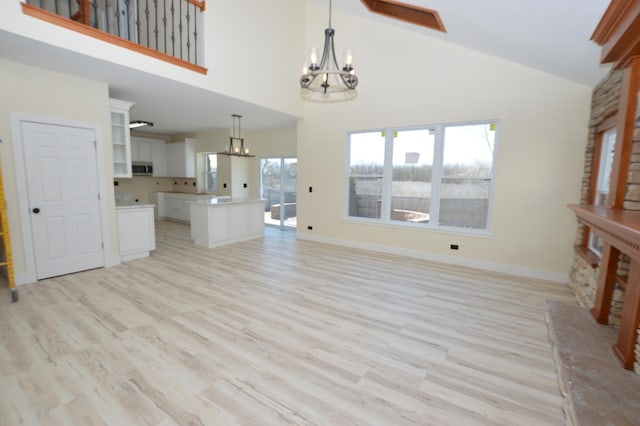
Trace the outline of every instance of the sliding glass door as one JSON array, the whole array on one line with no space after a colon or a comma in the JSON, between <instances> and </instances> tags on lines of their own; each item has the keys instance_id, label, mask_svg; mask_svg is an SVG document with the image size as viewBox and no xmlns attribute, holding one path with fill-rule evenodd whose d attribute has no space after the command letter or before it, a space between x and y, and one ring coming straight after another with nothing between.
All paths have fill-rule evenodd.
<instances>
[{"instance_id":1,"label":"sliding glass door","mask_svg":"<svg viewBox=\"0 0 640 426\"><path fill-rule=\"evenodd\" d=\"M297 221L296 220L297 199L296 195L297 175L297 158L265 158L260 160L261 180L261 195L265 202L265 225L276 226L282 229L295 229Z\"/></svg>"}]
</instances>

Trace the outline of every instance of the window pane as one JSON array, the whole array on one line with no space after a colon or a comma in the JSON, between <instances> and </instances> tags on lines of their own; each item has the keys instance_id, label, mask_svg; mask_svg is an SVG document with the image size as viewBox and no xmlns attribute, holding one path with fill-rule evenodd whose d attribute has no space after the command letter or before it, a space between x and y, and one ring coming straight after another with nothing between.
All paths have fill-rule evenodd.
<instances>
[{"instance_id":1,"label":"window pane","mask_svg":"<svg viewBox=\"0 0 640 426\"><path fill-rule=\"evenodd\" d=\"M599 205L604 205L609 191L610 177L615 147L616 135L616 128L607 131L603 134L600 157L600 163L597 178L597 187L594 199L594 204Z\"/></svg>"},{"instance_id":2,"label":"window pane","mask_svg":"<svg viewBox=\"0 0 640 426\"><path fill-rule=\"evenodd\" d=\"M280 203L281 181L281 159L279 158L260 159L261 176L262 192L261 197L265 200L266 206L266 211L270 210L272 205Z\"/></svg>"},{"instance_id":3,"label":"window pane","mask_svg":"<svg viewBox=\"0 0 640 426\"><path fill-rule=\"evenodd\" d=\"M474 229L487 229L489 204L490 184L490 180L468 179L442 178L439 214L439 224L443 226L460 227Z\"/></svg>"},{"instance_id":4,"label":"window pane","mask_svg":"<svg viewBox=\"0 0 640 426\"><path fill-rule=\"evenodd\" d=\"M352 134L350 140L350 175L375 175L382 176L383 171L385 144L385 139L381 132L362 133Z\"/></svg>"},{"instance_id":5,"label":"window pane","mask_svg":"<svg viewBox=\"0 0 640 426\"><path fill-rule=\"evenodd\" d=\"M422 129L409 131L398 131L393 142L393 164L392 175L391 208L390 216L391 220L418 223L425 223L429 221L429 215L435 135L435 131L431 129Z\"/></svg>"},{"instance_id":6,"label":"window pane","mask_svg":"<svg viewBox=\"0 0 640 426\"><path fill-rule=\"evenodd\" d=\"M382 187L382 181L385 147L385 138L382 133L378 132L360 133L352 134L350 138L349 151L350 176L349 181L349 216L372 218L380 218Z\"/></svg>"},{"instance_id":7,"label":"window pane","mask_svg":"<svg viewBox=\"0 0 640 426\"><path fill-rule=\"evenodd\" d=\"M206 154L205 157L205 191L209 192L213 192L217 191L217 154Z\"/></svg>"},{"instance_id":8,"label":"window pane","mask_svg":"<svg viewBox=\"0 0 640 426\"><path fill-rule=\"evenodd\" d=\"M490 177L492 169L494 145L495 141L495 124L486 124L481 124L454 126L445 127L443 166L443 177Z\"/></svg>"},{"instance_id":9,"label":"window pane","mask_svg":"<svg viewBox=\"0 0 640 426\"><path fill-rule=\"evenodd\" d=\"M349 177L349 216L372 218L380 218L382 189L382 178L374 177Z\"/></svg>"},{"instance_id":10,"label":"window pane","mask_svg":"<svg viewBox=\"0 0 640 426\"><path fill-rule=\"evenodd\" d=\"M486 229L488 225L489 199L491 190L491 182L495 136L495 124L484 123L471 125L451 126L445 126L443 164L443 177L441 181L439 215L439 225L475 229Z\"/></svg>"}]
</instances>

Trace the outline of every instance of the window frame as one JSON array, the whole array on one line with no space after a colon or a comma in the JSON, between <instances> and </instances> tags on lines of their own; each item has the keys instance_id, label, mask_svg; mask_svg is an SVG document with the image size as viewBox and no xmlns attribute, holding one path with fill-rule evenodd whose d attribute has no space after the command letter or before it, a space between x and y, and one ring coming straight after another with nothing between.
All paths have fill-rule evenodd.
<instances>
[{"instance_id":1,"label":"window frame","mask_svg":"<svg viewBox=\"0 0 640 426\"><path fill-rule=\"evenodd\" d=\"M344 220L351 223L373 224L377 226L441 232L489 237L492 236L493 222L492 218L496 180L495 179L498 154L500 120L495 119L480 120L422 125L379 128L349 131L346 135L345 152L345 187ZM443 172L445 137L445 129L450 126L495 125L495 130L491 171L487 178L471 178L489 182L488 200L486 225L483 229L441 225L436 224L439 215L441 195L441 184L444 177ZM390 219L390 211L393 161L392 163L394 132L411 131L416 130L434 130L435 136L433 158L430 201L430 220L426 223L416 223ZM382 180L381 213L379 218L371 218L354 216L350 216L350 182L352 177L351 172L351 135L375 132L385 132L385 150ZM435 216L431 213L435 211Z\"/></svg>"},{"instance_id":2,"label":"window frame","mask_svg":"<svg viewBox=\"0 0 640 426\"><path fill-rule=\"evenodd\" d=\"M605 134L612 130L616 131L614 151L615 158L615 150L619 149L618 145L617 124L617 111L612 111L608 116L601 124L596 127L596 133L594 143L594 148L591 166L591 172L588 193L586 199L586 203L590 205L595 204L600 178L600 172L602 168L601 162L602 158L604 139ZM579 244L574 245L575 251L593 268L598 267L601 257L601 253L592 246L595 244L594 236L598 237L587 224L583 224L582 237ZM614 171L612 167L609 184L609 194L611 194L611 183L615 180L619 179L619 176L614 176ZM608 204L608 195L604 205Z\"/></svg>"},{"instance_id":3,"label":"window frame","mask_svg":"<svg viewBox=\"0 0 640 426\"><path fill-rule=\"evenodd\" d=\"M613 158L611 158L611 164L602 161L607 159L612 147L615 149L617 130L615 126L611 126L597 133L597 146L594 153L594 157L592 176L593 183L589 186L594 190L591 194L591 203L597 205L606 205L610 191L611 170L612 166ZM592 252L599 258L603 255L597 246L602 244L600 237L589 228L589 235L586 242L588 250ZM609 182L604 182L607 170L609 168ZM605 200L601 203L597 201L602 194ZM597 172L594 177L593 171ZM604 189L605 184L609 186Z\"/></svg>"},{"instance_id":4,"label":"window frame","mask_svg":"<svg viewBox=\"0 0 640 426\"><path fill-rule=\"evenodd\" d=\"M217 152L204 152L203 155L203 170L204 192L213 194L217 193L218 189L218 179ZM209 168L209 155L216 155L216 169L215 173L216 177L215 181L216 185L215 189L208 188L208 175L212 173Z\"/></svg>"}]
</instances>

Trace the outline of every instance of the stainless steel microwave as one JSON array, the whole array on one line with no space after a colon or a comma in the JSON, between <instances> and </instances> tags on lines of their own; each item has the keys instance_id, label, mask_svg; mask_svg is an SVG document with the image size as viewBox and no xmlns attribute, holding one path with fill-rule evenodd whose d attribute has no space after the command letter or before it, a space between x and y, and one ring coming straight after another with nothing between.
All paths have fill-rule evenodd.
<instances>
[{"instance_id":1,"label":"stainless steel microwave","mask_svg":"<svg viewBox=\"0 0 640 426\"><path fill-rule=\"evenodd\" d=\"M152 163L148 162L132 162L132 175L137 176L152 176L153 174L153 167Z\"/></svg>"}]
</instances>

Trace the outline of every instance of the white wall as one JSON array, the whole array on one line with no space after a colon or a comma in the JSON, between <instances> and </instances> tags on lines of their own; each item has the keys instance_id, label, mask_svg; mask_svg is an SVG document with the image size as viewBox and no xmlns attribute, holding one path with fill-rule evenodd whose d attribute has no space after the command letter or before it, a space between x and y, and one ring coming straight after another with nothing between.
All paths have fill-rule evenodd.
<instances>
[{"instance_id":1,"label":"white wall","mask_svg":"<svg viewBox=\"0 0 640 426\"><path fill-rule=\"evenodd\" d=\"M564 280L570 267L576 223L566 204L578 201L587 131L591 89L547 74L409 31L353 16L334 10L333 20L337 50L351 48L360 79L357 98L353 101L332 104L306 103L305 118L298 125L299 191L298 235L302 237L406 253L422 257L559 280ZM346 132L392 126L420 125L494 119L499 121L493 224L493 235L489 238L422 230L355 224L345 220L346 186ZM325 12L314 4L307 4L307 45L316 44L325 25ZM459 244L460 251L450 251L449 243ZM312 194L302 191L309 186L315 187Z\"/></svg>"},{"instance_id":2,"label":"white wall","mask_svg":"<svg viewBox=\"0 0 640 426\"><path fill-rule=\"evenodd\" d=\"M256 131L243 131L242 135L245 140L245 146L249 148L251 153L257 157L247 159L248 163L249 161L251 196L257 196L259 188L259 161L261 158L278 157L296 157L297 135L297 129L294 127L286 128L268 129ZM230 129L220 129L196 134L196 152L220 152L225 150L229 144ZM222 189L218 192L222 195L228 194Z\"/></svg>"},{"instance_id":3,"label":"white wall","mask_svg":"<svg viewBox=\"0 0 640 426\"><path fill-rule=\"evenodd\" d=\"M300 0L207 0L208 14L206 32L207 64L209 68L214 91L298 116L302 114L303 107L301 101L298 81L304 60L304 6L305 2Z\"/></svg>"},{"instance_id":4,"label":"white wall","mask_svg":"<svg viewBox=\"0 0 640 426\"><path fill-rule=\"evenodd\" d=\"M22 166L14 163L14 149L15 143L12 138L10 116L11 112L37 115L69 120L101 124L103 131L103 142L105 178L109 184L113 172L108 88L106 84L73 77L0 59L0 86L1 90L0 103L0 160L8 209L8 215L14 260L14 269L17 275L25 272L26 267L18 207L15 169ZM107 185L107 204L110 214L108 218L112 244L111 256L118 256L116 224L115 220L113 186Z\"/></svg>"},{"instance_id":5,"label":"white wall","mask_svg":"<svg viewBox=\"0 0 640 426\"><path fill-rule=\"evenodd\" d=\"M303 111L297 84L302 63L304 50L302 36L304 29L304 2L297 0L207 0L204 15L204 28L199 28L200 37L205 41L205 66L209 71L206 76L78 33L22 14L19 0L0 0L0 30L60 47L91 57L123 65L129 68L175 80L200 88L229 96L299 117Z\"/></svg>"}]
</instances>

